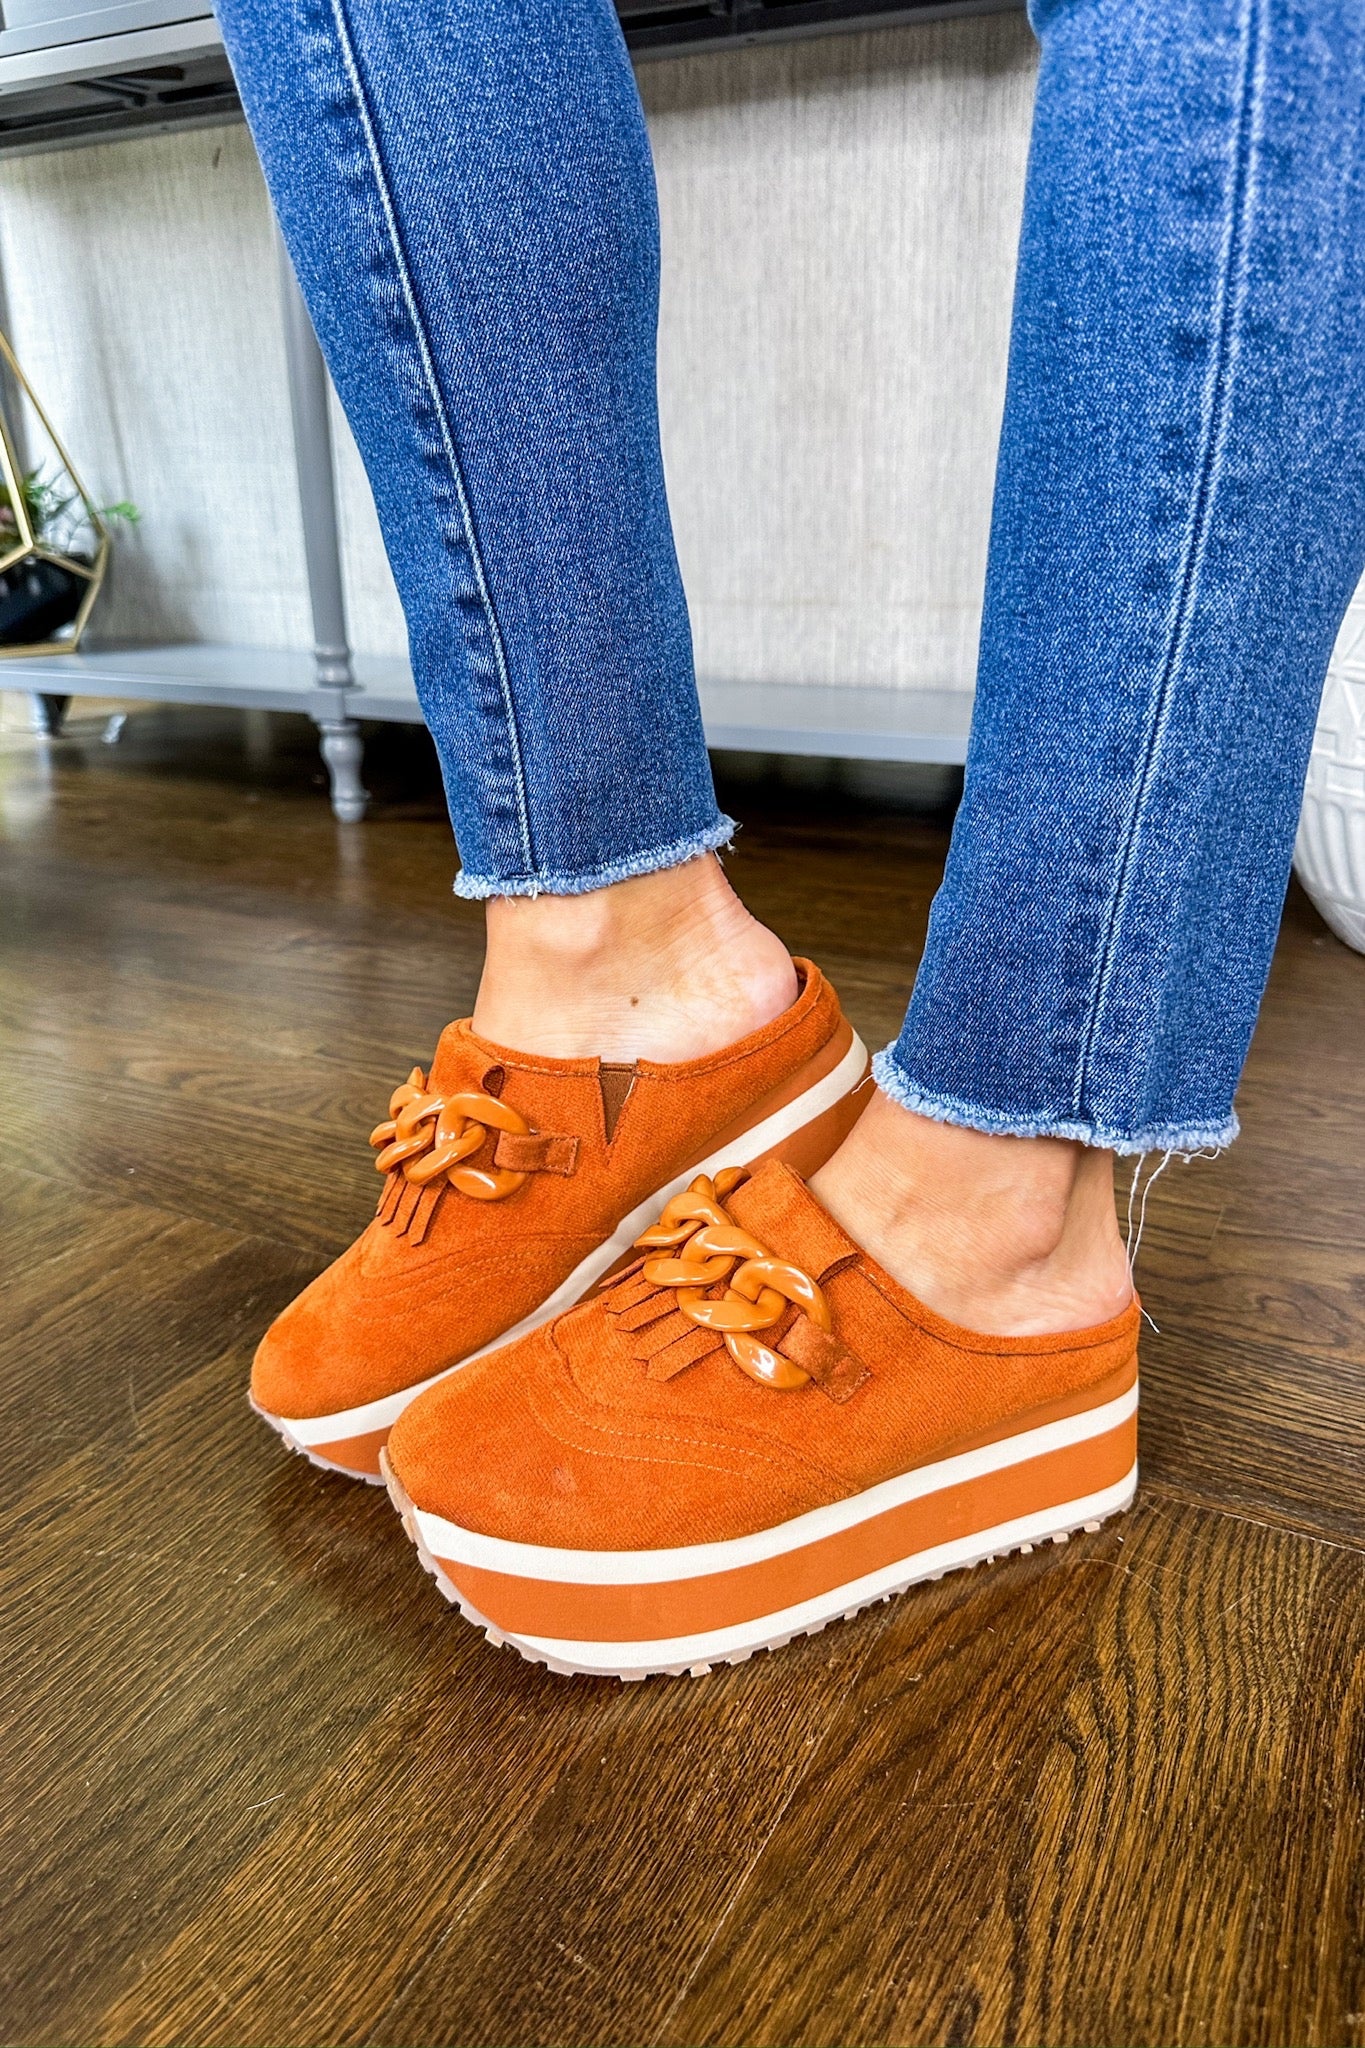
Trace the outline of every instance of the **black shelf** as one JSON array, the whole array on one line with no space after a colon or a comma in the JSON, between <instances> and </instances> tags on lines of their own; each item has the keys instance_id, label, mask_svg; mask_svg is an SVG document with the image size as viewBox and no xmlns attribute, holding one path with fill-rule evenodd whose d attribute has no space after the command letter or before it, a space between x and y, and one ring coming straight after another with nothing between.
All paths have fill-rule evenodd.
<instances>
[{"instance_id":1,"label":"black shelf","mask_svg":"<svg viewBox=\"0 0 1365 2048\"><path fill-rule=\"evenodd\" d=\"M160 130L241 119L241 107L225 55L220 52L183 61L103 74L93 77L21 85L0 94L0 151L61 148L69 143L112 139L144 129Z\"/></svg>"},{"instance_id":2,"label":"black shelf","mask_svg":"<svg viewBox=\"0 0 1365 2048\"><path fill-rule=\"evenodd\" d=\"M702 44L723 43L738 45L1005 10L1022 5L1024 0L680 0L616 0L628 45L643 56L678 54Z\"/></svg>"},{"instance_id":3,"label":"black shelf","mask_svg":"<svg viewBox=\"0 0 1365 2048\"><path fill-rule=\"evenodd\" d=\"M179 21L173 0L110 0L48 25L0 29L0 151L37 151L111 138L133 132L218 123L242 116L236 89L210 13L203 6ZM715 46L742 46L767 41L1002 10L1023 4L1021 0L617 0L627 43L641 58L662 57Z\"/></svg>"}]
</instances>

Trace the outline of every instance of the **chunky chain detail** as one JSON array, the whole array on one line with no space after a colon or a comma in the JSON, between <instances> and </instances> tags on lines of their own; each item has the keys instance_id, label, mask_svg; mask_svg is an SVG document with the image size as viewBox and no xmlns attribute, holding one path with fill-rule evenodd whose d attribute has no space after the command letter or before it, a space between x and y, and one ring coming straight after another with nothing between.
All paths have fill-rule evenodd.
<instances>
[{"instance_id":1,"label":"chunky chain detail","mask_svg":"<svg viewBox=\"0 0 1365 2048\"><path fill-rule=\"evenodd\" d=\"M428 1092L422 1069L414 1066L406 1082L394 1090L389 1103L389 1118L373 1130L368 1143L379 1149L375 1169L383 1175L398 1170L404 1180L420 1189L443 1178L461 1193L483 1201L500 1200L513 1193L527 1178L526 1173L498 1166L473 1167L463 1163L483 1146L490 1129L524 1136L531 1128L518 1112L482 1090L465 1090L447 1096Z\"/></svg>"},{"instance_id":2,"label":"chunky chain detail","mask_svg":"<svg viewBox=\"0 0 1365 2048\"><path fill-rule=\"evenodd\" d=\"M642 1278L657 1286L675 1289L677 1308L697 1326L721 1335L731 1358L757 1383L776 1390L794 1390L808 1385L812 1376L779 1351L762 1342L757 1333L778 1324L793 1303L823 1332L831 1331L831 1313L819 1285L799 1267L777 1256L730 1217L722 1203L746 1177L745 1169L727 1169L713 1179L703 1174L667 1204L658 1223L635 1240L636 1247L657 1254L644 1260ZM707 1291L725 1280L726 1293L717 1297Z\"/></svg>"}]
</instances>

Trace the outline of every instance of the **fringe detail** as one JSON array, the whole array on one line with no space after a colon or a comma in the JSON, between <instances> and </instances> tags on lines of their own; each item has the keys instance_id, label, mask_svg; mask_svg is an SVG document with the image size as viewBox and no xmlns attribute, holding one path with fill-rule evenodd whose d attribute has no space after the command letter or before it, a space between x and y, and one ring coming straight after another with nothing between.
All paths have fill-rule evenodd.
<instances>
[{"instance_id":1,"label":"fringe detail","mask_svg":"<svg viewBox=\"0 0 1365 2048\"><path fill-rule=\"evenodd\" d=\"M395 1229L397 1235L406 1236L415 1247L424 1241L448 1184L444 1179L420 1187L405 1180L400 1167L387 1173L375 1214L381 1223Z\"/></svg>"}]
</instances>

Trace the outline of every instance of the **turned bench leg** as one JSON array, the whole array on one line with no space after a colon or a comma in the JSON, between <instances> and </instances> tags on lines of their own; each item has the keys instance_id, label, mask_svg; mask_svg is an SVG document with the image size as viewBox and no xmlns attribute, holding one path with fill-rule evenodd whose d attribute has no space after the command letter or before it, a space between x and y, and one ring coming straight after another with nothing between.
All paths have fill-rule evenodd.
<instances>
[{"instance_id":1,"label":"turned bench leg","mask_svg":"<svg viewBox=\"0 0 1365 2048\"><path fill-rule=\"evenodd\" d=\"M361 780L363 742L358 723L350 719L317 721L320 738L320 750L329 774L332 808L339 821L350 823L360 822L364 818L370 798Z\"/></svg>"},{"instance_id":2,"label":"turned bench leg","mask_svg":"<svg viewBox=\"0 0 1365 2048\"><path fill-rule=\"evenodd\" d=\"M69 695L64 695L33 692L31 696L31 720L33 730L48 737L60 734L71 699Z\"/></svg>"},{"instance_id":3,"label":"turned bench leg","mask_svg":"<svg viewBox=\"0 0 1365 2048\"><path fill-rule=\"evenodd\" d=\"M329 774L333 813L341 822L354 823L364 819L370 798L361 781L363 746L358 723L344 714L345 693L355 687L346 623L329 412L328 383L324 361L284 243L277 233L281 300L305 557L314 631L314 653L317 688L331 697L337 716L315 716L322 755Z\"/></svg>"}]
</instances>

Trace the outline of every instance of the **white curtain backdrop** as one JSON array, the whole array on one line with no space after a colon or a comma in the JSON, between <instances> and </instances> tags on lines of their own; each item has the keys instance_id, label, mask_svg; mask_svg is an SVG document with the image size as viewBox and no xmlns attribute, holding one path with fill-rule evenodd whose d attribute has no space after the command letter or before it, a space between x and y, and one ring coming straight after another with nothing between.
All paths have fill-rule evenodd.
<instances>
[{"instance_id":1,"label":"white curtain backdrop","mask_svg":"<svg viewBox=\"0 0 1365 2048\"><path fill-rule=\"evenodd\" d=\"M658 165L665 254L660 376L666 460L702 672L724 678L970 689L1035 61L1024 19L1013 14L646 63L639 72ZM267 203L246 132L239 126L0 161L0 253L18 353L97 493L141 505L142 529L121 546L102 633L304 647L310 638ZM352 636L361 652L400 653L403 628L360 465L343 427L337 437Z\"/></svg>"}]
</instances>

